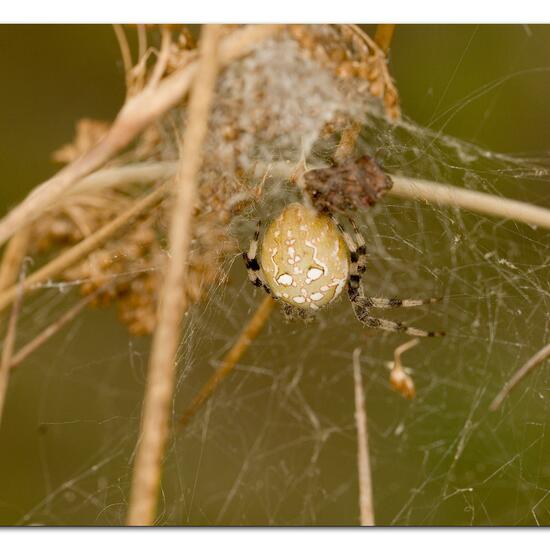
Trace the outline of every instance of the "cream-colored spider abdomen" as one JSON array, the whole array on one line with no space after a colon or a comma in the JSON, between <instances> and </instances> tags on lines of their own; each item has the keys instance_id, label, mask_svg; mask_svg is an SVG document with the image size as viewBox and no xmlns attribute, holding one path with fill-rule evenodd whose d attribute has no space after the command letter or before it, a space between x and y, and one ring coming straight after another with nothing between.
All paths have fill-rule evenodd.
<instances>
[{"instance_id":1,"label":"cream-colored spider abdomen","mask_svg":"<svg viewBox=\"0 0 550 550\"><path fill-rule=\"evenodd\" d=\"M260 256L260 264L266 282L276 297L298 308L316 310L332 302L342 291L348 279L349 273L349 252L341 233L330 217L319 213L299 203L293 203L286 207L277 219L272 221L266 231L262 241Z\"/></svg>"}]
</instances>

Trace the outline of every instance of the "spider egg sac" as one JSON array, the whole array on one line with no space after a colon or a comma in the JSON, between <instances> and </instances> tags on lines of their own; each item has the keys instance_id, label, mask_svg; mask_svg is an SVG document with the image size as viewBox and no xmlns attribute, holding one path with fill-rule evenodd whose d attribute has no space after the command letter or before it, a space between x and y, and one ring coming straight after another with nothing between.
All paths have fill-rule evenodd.
<instances>
[{"instance_id":1,"label":"spider egg sac","mask_svg":"<svg viewBox=\"0 0 550 550\"><path fill-rule=\"evenodd\" d=\"M260 263L266 282L276 297L293 306L304 309L318 309L330 303L340 294L348 279L349 271L349 252L341 233L330 217L310 209L300 203L293 203L286 207L279 216L268 226L262 241L260 257Z\"/></svg>"}]
</instances>

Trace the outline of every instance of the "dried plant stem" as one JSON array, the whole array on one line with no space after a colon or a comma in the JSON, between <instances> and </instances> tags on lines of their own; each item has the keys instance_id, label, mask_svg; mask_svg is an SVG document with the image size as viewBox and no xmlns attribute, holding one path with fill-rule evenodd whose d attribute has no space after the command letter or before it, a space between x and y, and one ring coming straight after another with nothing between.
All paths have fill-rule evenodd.
<instances>
[{"instance_id":1,"label":"dried plant stem","mask_svg":"<svg viewBox=\"0 0 550 550\"><path fill-rule=\"evenodd\" d=\"M114 234L125 226L135 218L158 203L164 196L170 187L165 183L145 197L138 200L128 209L97 231L56 257L48 263L27 277L22 284L24 291L32 290L39 284L60 273L91 252L99 247ZM17 284L0 293L0 312L14 300L17 293Z\"/></svg>"},{"instance_id":2,"label":"dried plant stem","mask_svg":"<svg viewBox=\"0 0 550 550\"><path fill-rule=\"evenodd\" d=\"M252 317L239 335L238 339L224 358L220 366L193 399L190 405L183 414L180 420L180 426L185 427L190 421L202 406L212 395L220 384L234 369L238 362L264 327L270 314L274 307L275 302L270 296L266 296Z\"/></svg>"},{"instance_id":3,"label":"dried plant stem","mask_svg":"<svg viewBox=\"0 0 550 550\"><path fill-rule=\"evenodd\" d=\"M398 176L392 176L394 187L388 192L395 196L423 201L440 206L453 206L483 214L522 222L530 225L539 226L550 230L550 210L545 208L519 201L475 191L429 181Z\"/></svg>"},{"instance_id":4,"label":"dried plant stem","mask_svg":"<svg viewBox=\"0 0 550 550\"><path fill-rule=\"evenodd\" d=\"M71 308L69 309L41 332L33 339L22 347L12 356L9 368L12 369L17 367L26 359L79 314L90 302L94 300L97 296L105 288L101 288L95 292L83 298Z\"/></svg>"},{"instance_id":5,"label":"dried plant stem","mask_svg":"<svg viewBox=\"0 0 550 550\"><path fill-rule=\"evenodd\" d=\"M403 198L417 200L440 206L450 206L472 211L485 215L508 219L531 225L550 229L550 210L524 202L440 183L394 175L391 175L394 185L389 194ZM93 185L97 185L105 188L125 185L137 180L143 183L163 177L168 177L176 172L176 163L170 162L161 163L139 163L119 168L113 168L99 171L84 179L75 186L75 192L81 192ZM271 177L290 178L293 169L286 163L275 162L269 165ZM255 174L260 178L266 173L266 166L259 164Z\"/></svg>"},{"instance_id":6,"label":"dried plant stem","mask_svg":"<svg viewBox=\"0 0 550 550\"><path fill-rule=\"evenodd\" d=\"M491 411L498 409L504 400L512 390L516 387L518 383L538 366L550 357L550 343L540 350L534 355L512 376L492 402L490 406Z\"/></svg>"},{"instance_id":7,"label":"dried plant stem","mask_svg":"<svg viewBox=\"0 0 550 550\"><path fill-rule=\"evenodd\" d=\"M171 35L170 28L164 24L161 28L161 46L157 61L153 70L151 77L147 83L147 87L153 88L157 86L161 79L166 69L168 62L170 53L171 41Z\"/></svg>"},{"instance_id":8,"label":"dried plant stem","mask_svg":"<svg viewBox=\"0 0 550 550\"><path fill-rule=\"evenodd\" d=\"M47 208L61 197L75 182L96 170L126 146L143 130L156 119L178 103L188 91L197 70L197 61L193 61L164 79L154 88L146 88L141 92L127 100L121 109L107 135L91 150L64 168L54 176L34 189L23 202L9 212L0 222L0 246L19 229L34 220ZM274 34L281 25L252 25L233 33L223 40L220 58L222 64L226 64L250 52L257 43Z\"/></svg>"},{"instance_id":9,"label":"dried plant stem","mask_svg":"<svg viewBox=\"0 0 550 550\"><path fill-rule=\"evenodd\" d=\"M379 24L376 29L374 39L376 43L385 54L387 54L390 48L391 43L394 35L396 24Z\"/></svg>"},{"instance_id":10,"label":"dried plant stem","mask_svg":"<svg viewBox=\"0 0 550 550\"><path fill-rule=\"evenodd\" d=\"M339 162L345 161L347 159L352 157L356 142L361 132L361 124L356 121L352 121L349 125L343 132L336 150L334 154L334 159Z\"/></svg>"},{"instance_id":11,"label":"dried plant stem","mask_svg":"<svg viewBox=\"0 0 550 550\"><path fill-rule=\"evenodd\" d=\"M99 170L75 183L73 187L53 206L57 207L61 203L67 198L86 193L127 186L133 184L146 184L157 181L167 179L174 176L176 171L177 163L172 161L165 162L128 164L124 166Z\"/></svg>"},{"instance_id":12,"label":"dried plant stem","mask_svg":"<svg viewBox=\"0 0 550 550\"><path fill-rule=\"evenodd\" d=\"M29 232L26 230L21 230L11 238L5 250L0 267L0 292L14 284L18 277L19 272L27 250L29 238Z\"/></svg>"},{"instance_id":13,"label":"dried plant stem","mask_svg":"<svg viewBox=\"0 0 550 550\"><path fill-rule=\"evenodd\" d=\"M128 516L128 525L151 525L155 518L161 474L161 466L169 428L169 417L175 374L176 355L181 323L186 306L185 295L186 269L191 238L191 225L196 197L196 181L202 161L203 145L207 132L209 111L214 95L214 90L218 69L218 45L221 29L217 26L204 26L201 36L199 63L189 102L188 121L183 140L183 147L174 192L175 196L169 234L170 256L159 301L158 320L153 339L143 410L141 427L134 467Z\"/></svg>"},{"instance_id":14,"label":"dried plant stem","mask_svg":"<svg viewBox=\"0 0 550 550\"><path fill-rule=\"evenodd\" d=\"M23 229L14 235L10 240L3 255L0 267L0 291L14 283L17 279L23 263L27 249L29 238L29 230ZM0 359L0 424L2 418L6 392L8 383L10 366L12 358L15 342L17 318L19 314L22 297L22 286L20 281L16 295L16 299L9 318L6 334L2 346L2 353Z\"/></svg>"},{"instance_id":15,"label":"dried plant stem","mask_svg":"<svg viewBox=\"0 0 550 550\"><path fill-rule=\"evenodd\" d=\"M0 425L2 420L6 393L8 384L9 374L15 342L17 321L19 316L23 295L22 281L24 280L23 269L18 286L17 295L11 311L6 334L3 344L0 362Z\"/></svg>"},{"instance_id":16,"label":"dried plant stem","mask_svg":"<svg viewBox=\"0 0 550 550\"><path fill-rule=\"evenodd\" d=\"M130 48L123 26L119 24L113 24L113 28L119 47L123 63L124 71L126 78L126 89L128 94L130 87L130 83L129 78L132 67L132 60Z\"/></svg>"},{"instance_id":17,"label":"dried plant stem","mask_svg":"<svg viewBox=\"0 0 550 550\"><path fill-rule=\"evenodd\" d=\"M147 48L147 40L146 27L142 24L138 24L137 27L138 49L138 60L142 59L146 52Z\"/></svg>"},{"instance_id":18,"label":"dried plant stem","mask_svg":"<svg viewBox=\"0 0 550 550\"><path fill-rule=\"evenodd\" d=\"M356 348L353 353L353 365L355 392L355 415L358 445L357 460L358 464L359 494L360 522L361 526L375 526L372 487L372 480L368 442L367 418L359 357L360 355L360 348Z\"/></svg>"}]
</instances>

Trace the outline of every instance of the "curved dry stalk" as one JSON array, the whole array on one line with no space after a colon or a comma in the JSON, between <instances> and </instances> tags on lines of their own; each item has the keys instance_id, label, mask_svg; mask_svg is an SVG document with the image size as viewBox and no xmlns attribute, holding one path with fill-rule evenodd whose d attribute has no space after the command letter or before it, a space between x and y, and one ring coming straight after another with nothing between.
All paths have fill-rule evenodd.
<instances>
[{"instance_id":1,"label":"curved dry stalk","mask_svg":"<svg viewBox=\"0 0 550 550\"><path fill-rule=\"evenodd\" d=\"M145 197L138 200L129 208L97 231L56 257L48 263L27 277L22 284L24 291L33 290L41 283L60 273L88 254L102 245L114 234L125 226L135 218L154 206L163 198L169 189L169 184L165 183ZM14 285L0 293L0 312L16 298L18 286Z\"/></svg>"},{"instance_id":2,"label":"curved dry stalk","mask_svg":"<svg viewBox=\"0 0 550 550\"><path fill-rule=\"evenodd\" d=\"M138 59L142 59L147 49L147 39L146 28L144 24L136 24L137 31L138 47Z\"/></svg>"},{"instance_id":3,"label":"curved dry stalk","mask_svg":"<svg viewBox=\"0 0 550 550\"><path fill-rule=\"evenodd\" d=\"M390 48L391 43L394 35L396 24L378 24L376 28L374 39L375 42L386 55Z\"/></svg>"},{"instance_id":4,"label":"curved dry stalk","mask_svg":"<svg viewBox=\"0 0 550 550\"><path fill-rule=\"evenodd\" d=\"M130 48L123 26L120 24L113 24L113 28L119 47L122 60L126 83L126 92L128 95L130 88L130 82L129 77L132 67L132 60Z\"/></svg>"},{"instance_id":5,"label":"curved dry stalk","mask_svg":"<svg viewBox=\"0 0 550 550\"><path fill-rule=\"evenodd\" d=\"M86 177L76 182L72 188L55 204L50 205L51 208L56 208L68 202L76 196L82 195L84 196L91 192L98 192L107 189L111 189L128 186L134 184L149 184L156 181L165 180L175 175L177 166L177 162L169 161L164 162L128 164L124 166L103 169L93 173Z\"/></svg>"},{"instance_id":6,"label":"curved dry stalk","mask_svg":"<svg viewBox=\"0 0 550 550\"><path fill-rule=\"evenodd\" d=\"M449 206L461 208L482 214L521 222L535 226L550 229L550 210L542 207L511 199L496 196L485 193L419 179L397 176L391 176L394 184L389 193L396 196L422 201L439 206Z\"/></svg>"},{"instance_id":7,"label":"curved dry stalk","mask_svg":"<svg viewBox=\"0 0 550 550\"><path fill-rule=\"evenodd\" d=\"M69 309L56 320L48 326L34 338L22 347L11 357L11 361L8 368L13 369L17 367L26 359L71 321L91 302L96 298L101 291L105 290L104 286L80 300L79 302Z\"/></svg>"},{"instance_id":8,"label":"curved dry stalk","mask_svg":"<svg viewBox=\"0 0 550 550\"><path fill-rule=\"evenodd\" d=\"M269 316L275 305L275 301L270 296L266 296L252 317L243 329L235 343L230 350L225 356L220 366L195 396L189 406L184 412L180 420L180 426L185 427L195 415L202 406L212 395L220 384L234 369L237 363L257 337L265 325Z\"/></svg>"},{"instance_id":9,"label":"curved dry stalk","mask_svg":"<svg viewBox=\"0 0 550 550\"><path fill-rule=\"evenodd\" d=\"M6 393L8 384L10 367L15 345L16 331L17 323L21 307L23 296L23 287L22 283L24 279L24 271L22 268L17 289L17 295L9 318L7 332L3 344L0 362L0 425L2 420Z\"/></svg>"},{"instance_id":10,"label":"curved dry stalk","mask_svg":"<svg viewBox=\"0 0 550 550\"><path fill-rule=\"evenodd\" d=\"M157 86L165 72L168 62L170 54L171 40L171 33L169 27L164 24L161 28L161 46L156 63L154 67L152 75L147 84L147 87L154 88Z\"/></svg>"},{"instance_id":11,"label":"curved dry stalk","mask_svg":"<svg viewBox=\"0 0 550 550\"><path fill-rule=\"evenodd\" d=\"M422 201L432 205L456 207L490 216L512 220L534 226L550 229L550 209L520 201L441 183L389 174L395 184L388 194L403 198ZM113 168L99 171L87 177L74 186L74 193L80 193L95 185L107 188L113 186L122 186L137 181L144 183L162 177L167 177L174 174L176 169L176 162L164 162L160 163L138 163L119 168ZM269 165L271 175L275 177L287 178L291 176L292 172L287 163L276 162ZM265 165L257 165L256 174L260 179L265 173L266 169Z\"/></svg>"},{"instance_id":12,"label":"curved dry stalk","mask_svg":"<svg viewBox=\"0 0 550 550\"><path fill-rule=\"evenodd\" d=\"M2 262L0 266L0 292L14 284L17 279L23 261L27 251L30 234L28 230L21 230L12 237L7 245L2 258Z\"/></svg>"},{"instance_id":13,"label":"curved dry stalk","mask_svg":"<svg viewBox=\"0 0 550 550\"><path fill-rule=\"evenodd\" d=\"M27 250L29 239L29 230L23 229L14 235L10 240L3 255L0 267L0 291L13 284L18 278ZM8 322L7 332L2 345L2 352L0 360L0 423L2 418L3 408L8 383L10 366L12 359L15 343L16 325L22 298L21 280L16 291L15 301Z\"/></svg>"},{"instance_id":14,"label":"curved dry stalk","mask_svg":"<svg viewBox=\"0 0 550 550\"><path fill-rule=\"evenodd\" d=\"M540 350L534 355L512 376L492 402L490 406L490 411L495 411L502 403L511 391L516 387L519 382L540 364L550 357L550 344L548 344Z\"/></svg>"},{"instance_id":15,"label":"curved dry stalk","mask_svg":"<svg viewBox=\"0 0 550 550\"><path fill-rule=\"evenodd\" d=\"M56 201L76 182L99 168L131 142L136 136L156 119L177 104L188 91L197 70L197 61L191 61L188 65L176 71L161 81L154 89L146 88L125 102L106 136L92 149L65 167L54 176L36 187L23 202L11 210L0 222L0 246L20 228L36 219L43 211ZM223 40L220 57L221 64L226 64L248 53L261 41L277 32L281 25L252 25L233 33Z\"/></svg>"},{"instance_id":16,"label":"curved dry stalk","mask_svg":"<svg viewBox=\"0 0 550 550\"><path fill-rule=\"evenodd\" d=\"M176 355L182 318L187 305L185 294L186 273L191 236L191 224L196 199L197 177L202 163L203 145L207 134L209 110L214 96L219 63L218 48L221 31L220 26L208 25L203 28L199 49L199 62L190 97L188 120L183 139L183 147L174 189L175 194L169 234L170 256L159 301L158 320L153 338L144 402L141 427L133 473L130 502L127 521L129 525L151 525L155 519L165 445L168 437L170 411L175 377Z\"/></svg>"},{"instance_id":17,"label":"curved dry stalk","mask_svg":"<svg viewBox=\"0 0 550 550\"><path fill-rule=\"evenodd\" d=\"M353 353L353 368L355 392L355 415L357 435L357 459L358 467L360 522L361 526L375 526L372 488L372 476L370 464L370 459L368 443L367 418L360 363L359 359L360 355L360 348L356 348Z\"/></svg>"}]
</instances>

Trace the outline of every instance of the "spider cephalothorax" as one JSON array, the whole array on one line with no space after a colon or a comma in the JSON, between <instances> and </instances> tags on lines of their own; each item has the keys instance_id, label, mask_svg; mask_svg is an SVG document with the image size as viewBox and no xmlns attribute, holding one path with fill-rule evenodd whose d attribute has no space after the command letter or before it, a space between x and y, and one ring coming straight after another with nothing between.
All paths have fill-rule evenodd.
<instances>
[{"instance_id":1,"label":"spider cephalothorax","mask_svg":"<svg viewBox=\"0 0 550 550\"><path fill-rule=\"evenodd\" d=\"M280 215L268 225L260 245L260 223L257 229L248 253L243 254L252 284L263 288L282 304L284 313L289 317L310 318L321 308L333 302L346 286L356 317L366 326L418 336L434 336L443 334L438 332L430 332L406 326L401 323L369 316L369 308L391 308L416 306L435 302L437 299L410 300L365 297L359 282L366 268L366 249L364 239L356 228L354 238L329 214L320 213L310 207L295 202L285 207ZM260 248L258 262L258 245Z\"/></svg>"}]
</instances>

